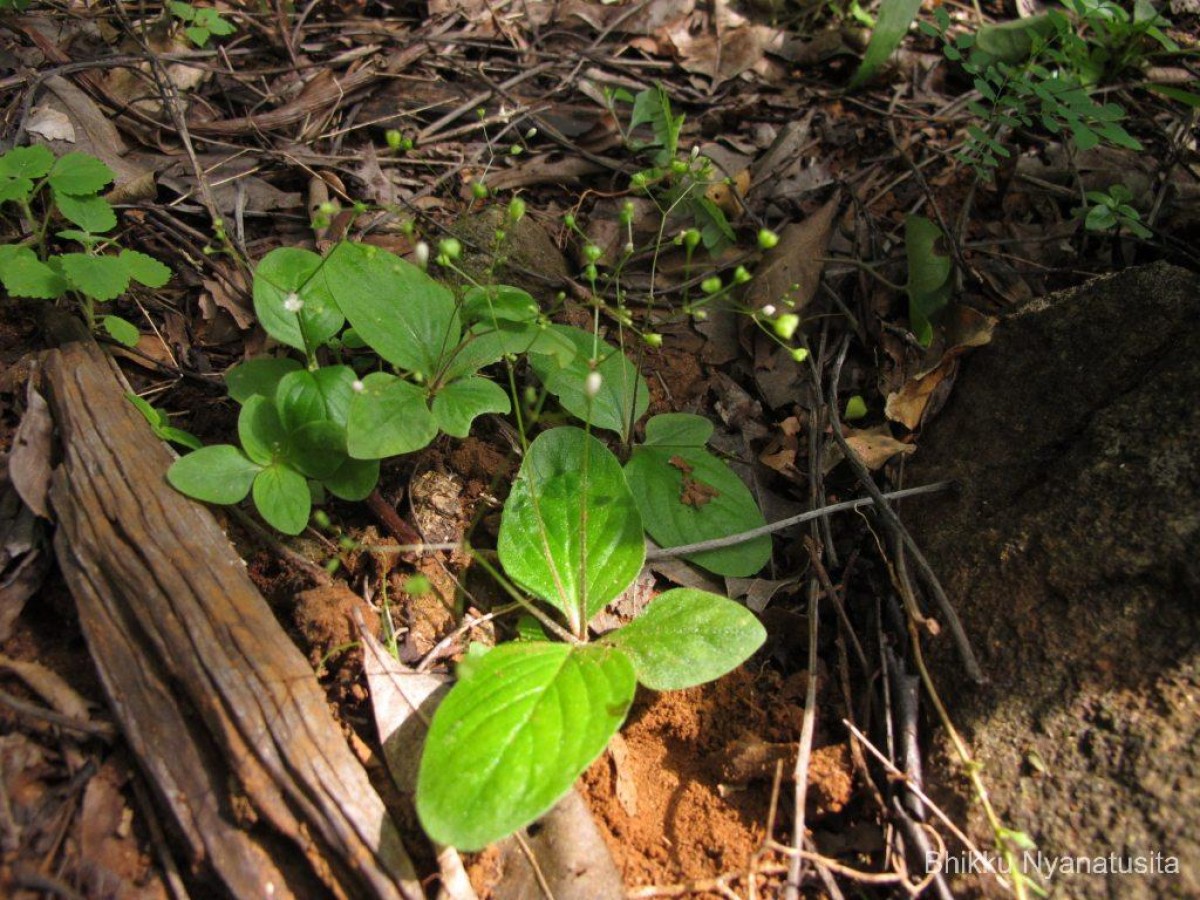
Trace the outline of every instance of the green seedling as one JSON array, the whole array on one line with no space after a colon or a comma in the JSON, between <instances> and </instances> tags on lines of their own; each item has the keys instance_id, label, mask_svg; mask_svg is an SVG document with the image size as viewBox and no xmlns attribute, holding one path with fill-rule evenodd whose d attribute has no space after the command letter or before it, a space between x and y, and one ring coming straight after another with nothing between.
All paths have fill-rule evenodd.
<instances>
[{"instance_id":1,"label":"green seedling","mask_svg":"<svg viewBox=\"0 0 1200 900\"><path fill-rule=\"evenodd\" d=\"M352 459L347 451L347 416L359 377L349 366L329 366L310 371L291 359L258 359L242 364L231 371L227 379L231 396L242 404L238 425L240 446L217 445L200 448L176 461L168 471L168 481L180 491L205 502L228 505L239 503L252 493L255 505L266 522L284 534L299 534L307 524L311 513L315 486L345 500L361 500L371 493L378 479L379 460Z\"/></svg>"},{"instance_id":2,"label":"green seedling","mask_svg":"<svg viewBox=\"0 0 1200 900\"><path fill-rule=\"evenodd\" d=\"M161 440L173 443L191 450L199 450L203 445L199 438L184 430L172 426L166 412L153 406L142 398L130 392L125 394L126 399L141 413L151 427L153 433Z\"/></svg>"},{"instance_id":3,"label":"green seedling","mask_svg":"<svg viewBox=\"0 0 1200 900\"><path fill-rule=\"evenodd\" d=\"M166 5L170 12L183 26L184 33L195 46L204 48L212 36L227 36L236 32L236 26L222 17L214 7L200 7L190 3L173 0Z\"/></svg>"},{"instance_id":4,"label":"green seedling","mask_svg":"<svg viewBox=\"0 0 1200 900\"><path fill-rule=\"evenodd\" d=\"M1152 232L1142 224L1139 212L1128 202L1132 200L1132 193L1125 185L1115 184L1107 191L1088 191L1085 196L1090 206L1076 208L1075 213L1077 217L1083 217L1086 230L1102 233L1120 233L1123 229L1141 239L1152 238Z\"/></svg>"},{"instance_id":5,"label":"green seedling","mask_svg":"<svg viewBox=\"0 0 1200 900\"><path fill-rule=\"evenodd\" d=\"M531 444L502 515L498 557L510 577L534 598L520 601L564 641L530 638L491 649L473 648L458 666L458 681L434 714L421 761L416 802L422 824L435 841L475 851L535 820L563 796L624 723L638 683L655 690L677 689L707 682L737 667L763 644L766 632L750 612L728 599L693 589L676 589L658 596L634 622L593 640L587 622L634 582L645 554L639 510L617 459L603 444L578 428L557 428L542 434Z\"/></svg>"},{"instance_id":6,"label":"green seedling","mask_svg":"<svg viewBox=\"0 0 1200 900\"><path fill-rule=\"evenodd\" d=\"M11 296L54 300L68 295L76 297L90 329L96 329L95 304L114 300L128 290L131 280L151 288L164 287L171 275L169 267L139 251L119 248L114 239L105 235L117 226L117 216L109 203L99 193L115 179L112 172L101 160L84 153L72 152L56 159L49 149L41 145L15 148L0 156L0 202L7 210L15 207L27 237L20 243L0 245L0 281ZM137 343L138 328L118 316L103 316L100 322L114 339L131 346ZM55 237L80 246L77 252L49 253L47 232L56 221L56 215L77 227L56 231Z\"/></svg>"}]
</instances>

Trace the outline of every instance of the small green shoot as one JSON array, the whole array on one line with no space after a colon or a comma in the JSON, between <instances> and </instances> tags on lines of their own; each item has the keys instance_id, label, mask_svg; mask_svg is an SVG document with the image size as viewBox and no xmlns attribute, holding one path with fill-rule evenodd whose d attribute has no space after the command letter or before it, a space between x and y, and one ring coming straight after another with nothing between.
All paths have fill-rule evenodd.
<instances>
[{"instance_id":1,"label":"small green shoot","mask_svg":"<svg viewBox=\"0 0 1200 900\"><path fill-rule=\"evenodd\" d=\"M202 7L178 0L171 0L167 5L170 12L183 26L184 33L194 45L201 48L206 47L212 36L227 36L236 32L236 26L222 17L216 9L211 7Z\"/></svg>"},{"instance_id":2,"label":"small green shoot","mask_svg":"<svg viewBox=\"0 0 1200 900\"><path fill-rule=\"evenodd\" d=\"M1075 215L1084 219L1085 228L1089 231L1101 233L1119 233L1124 230L1141 239L1148 239L1154 235L1141 221L1140 213L1130 204L1132 192L1123 184L1115 184L1107 191L1088 191L1085 196L1090 205L1076 208Z\"/></svg>"}]
</instances>

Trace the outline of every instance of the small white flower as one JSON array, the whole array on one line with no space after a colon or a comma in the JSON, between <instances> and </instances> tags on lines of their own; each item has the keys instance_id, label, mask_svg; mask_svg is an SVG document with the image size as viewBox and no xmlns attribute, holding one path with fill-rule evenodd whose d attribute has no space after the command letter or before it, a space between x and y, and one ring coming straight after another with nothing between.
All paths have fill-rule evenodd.
<instances>
[{"instance_id":1,"label":"small white flower","mask_svg":"<svg viewBox=\"0 0 1200 900\"><path fill-rule=\"evenodd\" d=\"M774 316L777 310L775 306L771 304L768 304L763 307L761 311L764 316L769 318Z\"/></svg>"},{"instance_id":2,"label":"small white flower","mask_svg":"<svg viewBox=\"0 0 1200 900\"><path fill-rule=\"evenodd\" d=\"M624 246L624 253L628 255L633 253L635 249L634 245L632 241L628 241Z\"/></svg>"},{"instance_id":3,"label":"small white flower","mask_svg":"<svg viewBox=\"0 0 1200 900\"><path fill-rule=\"evenodd\" d=\"M423 269L427 268L430 254L430 248L428 243L424 241L419 241L414 248L414 254L417 265Z\"/></svg>"},{"instance_id":4,"label":"small white flower","mask_svg":"<svg viewBox=\"0 0 1200 900\"><path fill-rule=\"evenodd\" d=\"M285 298L283 304L284 309L291 313L298 313L304 308L304 303L295 292L291 292Z\"/></svg>"},{"instance_id":5,"label":"small white flower","mask_svg":"<svg viewBox=\"0 0 1200 900\"><path fill-rule=\"evenodd\" d=\"M585 395L589 398L593 398L597 396L602 386L602 376L598 371L592 370L587 374L584 385Z\"/></svg>"},{"instance_id":6,"label":"small white flower","mask_svg":"<svg viewBox=\"0 0 1200 900\"><path fill-rule=\"evenodd\" d=\"M351 386L353 391L360 393L364 390L364 383L360 380L356 379Z\"/></svg>"}]
</instances>

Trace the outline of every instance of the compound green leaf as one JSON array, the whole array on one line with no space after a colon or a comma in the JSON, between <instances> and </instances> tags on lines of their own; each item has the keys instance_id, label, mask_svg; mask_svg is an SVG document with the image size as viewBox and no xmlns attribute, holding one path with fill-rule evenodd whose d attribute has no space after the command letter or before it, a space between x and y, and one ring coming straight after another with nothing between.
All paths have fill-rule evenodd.
<instances>
[{"instance_id":1,"label":"compound green leaf","mask_svg":"<svg viewBox=\"0 0 1200 900\"><path fill-rule=\"evenodd\" d=\"M616 458L602 443L578 428L566 427L544 432L530 445L504 509L498 540L498 554L507 574L523 587L564 612L572 630L578 635L591 617L630 585L640 570L645 554L641 516Z\"/></svg>"},{"instance_id":2,"label":"compound green leaf","mask_svg":"<svg viewBox=\"0 0 1200 900\"><path fill-rule=\"evenodd\" d=\"M599 756L625 719L636 688L632 663L621 651L595 644L576 646L530 641L499 646L460 669L460 679L439 706L430 725L418 777L416 805L422 824L432 840L466 850L476 851L528 824L549 810L568 790L581 773Z\"/></svg>"},{"instance_id":3,"label":"compound green leaf","mask_svg":"<svg viewBox=\"0 0 1200 900\"><path fill-rule=\"evenodd\" d=\"M55 164L55 157L47 147L41 144L15 148L0 156L0 175L12 178L37 179L46 175Z\"/></svg>"},{"instance_id":4,"label":"compound green leaf","mask_svg":"<svg viewBox=\"0 0 1200 900\"><path fill-rule=\"evenodd\" d=\"M428 445L437 434L436 420L428 408L426 394L422 389L404 380L385 373L372 373L363 380L363 389L351 399L347 420L348 453L355 459L377 459L412 452Z\"/></svg>"},{"instance_id":5,"label":"compound green leaf","mask_svg":"<svg viewBox=\"0 0 1200 900\"><path fill-rule=\"evenodd\" d=\"M228 395L240 404L244 404L250 397L256 394L273 398L280 380L287 374L303 368L299 362L290 358L256 358L233 366L225 374Z\"/></svg>"},{"instance_id":6,"label":"compound green leaf","mask_svg":"<svg viewBox=\"0 0 1200 900\"><path fill-rule=\"evenodd\" d=\"M167 472L168 482L180 492L204 502L225 505L238 503L245 498L262 467L251 460L239 448L229 445L214 445L199 449L182 457L174 462Z\"/></svg>"},{"instance_id":7,"label":"compound green leaf","mask_svg":"<svg viewBox=\"0 0 1200 900\"><path fill-rule=\"evenodd\" d=\"M136 347L140 336L138 328L126 319L113 315L106 315L101 320L102 325L107 333L116 341L126 347Z\"/></svg>"},{"instance_id":8,"label":"compound green leaf","mask_svg":"<svg viewBox=\"0 0 1200 900\"><path fill-rule=\"evenodd\" d=\"M380 464L378 459L366 460L346 459L334 474L321 480L326 489L335 496L348 501L359 501L367 497L375 487L379 479Z\"/></svg>"},{"instance_id":9,"label":"compound green leaf","mask_svg":"<svg viewBox=\"0 0 1200 900\"><path fill-rule=\"evenodd\" d=\"M116 256L92 256L80 253L69 253L58 257L63 273L74 288L98 301L109 301L115 299L125 292L128 287L129 275L125 267Z\"/></svg>"},{"instance_id":10,"label":"compound green leaf","mask_svg":"<svg viewBox=\"0 0 1200 900\"><path fill-rule=\"evenodd\" d=\"M76 195L94 195L115 179L114 173L108 166L97 158L83 152L71 152L59 157L50 170L48 181L57 194Z\"/></svg>"},{"instance_id":11,"label":"compound green leaf","mask_svg":"<svg viewBox=\"0 0 1200 900\"><path fill-rule=\"evenodd\" d=\"M51 299L64 295L69 287L67 280L57 271L41 261L30 247L16 245L2 245L0 249L0 281L11 296Z\"/></svg>"},{"instance_id":12,"label":"compound green leaf","mask_svg":"<svg viewBox=\"0 0 1200 900\"><path fill-rule=\"evenodd\" d=\"M751 656L765 642L766 632L758 619L742 605L721 596L692 588L677 588L656 597L633 622L604 636L603 642L623 650L632 661L638 681L647 687L659 691L683 689L711 681L731 671Z\"/></svg>"},{"instance_id":13,"label":"compound green leaf","mask_svg":"<svg viewBox=\"0 0 1200 900\"><path fill-rule=\"evenodd\" d=\"M654 444L636 447L625 469L625 475L640 510L647 532L660 546L667 548L685 545L747 531L765 524L765 520L748 488L724 462L699 446ZM770 536L761 536L750 541L724 548L688 555L687 559L715 573L729 577L749 577L761 569L770 558L772 548Z\"/></svg>"},{"instance_id":14,"label":"compound green leaf","mask_svg":"<svg viewBox=\"0 0 1200 900\"><path fill-rule=\"evenodd\" d=\"M278 531L290 535L297 535L306 527L311 513L311 493L307 482L303 475L285 463L276 463L261 470L254 479L252 490L255 505L265 521Z\"/></svg>"},{"instance_id":15,"label":"compound green leaf","mask_svg":"<svg viewBox=\"0 0 1200 900\"><path fill-rule=\"evenodd\" d=\"M260 395L253 395L245 402L239 415L238 425L239 437L243 450L250 459L263 466L270 465L279 460L286 459L289 451L287 431L281 421L274 403L271 399Z\"/></svg>"},{"instance_id":16,"label":"compound green leaf","mask_svg":"<svg viewBox=\"0 0 1200 900\"><path fill-rule=\"evenodd\" d=\"M570 363L560 367L555 357L541 353L530 354L531 364L548 391L557 397L564 409L596 427L613 430L627 440L631 426L648 409L649 397L648 385L629 360L617 349L595 338L591 332L565 325L556 325L547 330L567 339L574 345L576 352ZM592 359L596 361L596 369L602 378L599 392L590 399L585 390L585 382L590 371Z\"/></svg>"},{"instance_id":17,"label":"compound green leaf","mask_svg":"<svg viewBox=\"0 0 1200 900\"><path fill-rule=\"evenodd\" d=\"M454 437L464 438L469 434L470 426L477 416L487 413L508 413L512 407L507 393L496 383L481 377L473 376L452 382L437 393L432 404L432 412L440 430Z\"/></svg>"},{"instance_id":18,"label":"compound green leaf","mask_svg":"<svg viewBox=\"0 0 1200 900\"><path fill-rule=\"evenodd\" d=\"M55 204L62 215L85 231L94 234L106 233L116 227L117 221L116 214L106 199L96 195L86 195L76 196L55 192L54 198Z\"/></svg>"},{"instance_id":19,"label":"compound green leaf","mask_svg":"<svg viewBox=\"0 0 1200 900\"><path fill-rule=\"evenodd\" d=\"M868 81L887 60L903 39L921 6L921 0L883 0L881 5L877 22L861 64L850 82L850 89L857 88Z\"/></svg>"},{"instance_id":20,"label":"compound green leaf","mask_svg":"<svg viewBox=\"0 0 1200 900\"><path fill-rule=\"evenodd\" d=\"M329 292L325 279L321 276L323 261L319 255L300 248L282 247L269 252L260 262L254 273L253 298L256 315L267 333L282 343L309 353L338 332L344 322L344 317Z\"/></svg>"},{"instance_id":21,"label":"compound green leaf","mask_svg":"<svg viewBox=\"0 0 1200 900\"><path fill-rule=\"evenodd\" d=\"M125 249L121 251L118 257L125 266L131 279L149 288L159 288L164 286L170 279L172 273L170 268L158 260L144 253L138 251Z\"/></svg>"},{"instance_id":22,"label":"compound green leaf","mask_svg":"<svg viewBox=\"0 0 1200 900\"><path fill-rule=\"evenodd\" d=\"M324 278L330 292L357 333L386 361L398 367L430 378L436 374L439 361L460 341L461 327L453 294L416 266L383 249L344 242L330 253L324 269Z\"/></svg>"},{"instance_id":23,"label":"compound green leaf","mask_svg":"<svg viewBox=\"0 0 1200 900\"><path fill-rule=\"evenodd\" d=\"M923 346L929 346L933 336L931 318L949 303L952 290L952 262L948 256L937 252L936 245L943 236L940 228L927 218L910 214L906 219L905 235L908 276L906 289L909 299L910 328Z\"/></svg>"}]
</instances>

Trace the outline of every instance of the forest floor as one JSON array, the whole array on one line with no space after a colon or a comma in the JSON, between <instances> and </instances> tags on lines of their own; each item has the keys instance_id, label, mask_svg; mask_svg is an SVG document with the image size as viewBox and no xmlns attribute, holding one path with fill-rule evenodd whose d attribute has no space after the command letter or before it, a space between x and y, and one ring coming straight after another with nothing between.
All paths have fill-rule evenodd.
<instances>
[{"instance_id":1,"label":"forest floor","mask_svg":"<svg viewBox=\"0 0 1200 900\"><path fill-rule=\"evenodd\" d=\"M594 313L611 338L627 308L631 333L662 335L630 352L650 387L649 413L696 412L717 425L711 446L734 464L769 522L862 494L863 465L884 491L906 486L905 464L952 393L961 361L989 340L997 320L1034 298L1131 265L1163 259L1194 270L1200 263L1195 4L1162 5L1161 41L1143 34L1127 67L1106 75L1095 96L1124 108L1123 129L1142 149L1107 140L1085 151L1042 127L1040 100L1025 98L1031 121L1013 129L979 118L980 84L945 56L941 40L913 29L867 85L847 90L870 38L858 4L637 2L436 0L410 4L343 1L299 7L217 2L223 23L204 39L155 4L0 3L0 91L5 149L32 142L95 155L113 171L119 245L154 256L174 273L162 289L134 288L102 308L137 327L133 341L99 333L139 395L207 445L234 440L239 412L221 377L231 366L277 348L255 319L252 268L279 246L324 252L345 237L413 258L453 236L464 246L463 269L524 288L555 321L589 324ZM725 679L679 692L640 693L623 732L579 784L631 896L781 896L798 811L812 858L804 895L903 895L927 875L906 863L893 779L871 759L873 744L900 769L900 732L940 728L932 714L897 710L885 674L909 648L894 553L865 519L853 514L777 532L770 564L753 578L722 578L673 558L651 564L632 590L645 597L675 585L702 587L746 602L768 629L766 648ZM442 435L422 450L387 461L372 503L326 502L326 519L293 539L214 506L258 587L311 663L347 736L377 778L385 778L353 612L395 639L401 663L448 673L470 639L489 641L512 625L486 616L507 599L460 549L400 558L364 549L423 542L495 547L500 506L521 462L510 420L486 415L464 440ZM12 896L170 896L170 849L95 675L64 578L9 541L0 593L0 891ZM39 300L6 295L0 317L0 447L9 451L26 405L28 359L46 345ZM730 285L739 266L754 278L696 317L693 301L714 274ZM1009 153L991 166L962 157L980 125ZM491 235L515 196L527 206L497 261ZM1112 220L1080 213L1117 184L1129 189ZM492 890L494 858L485 853L466 859L480 896ZM5 204L1 240L26 240L31 221ZM975 11L947 3L953 35L978 30ZM636 129L634 98L669 98ZM801 322L795 330L770 326L785 298ZM810 646L816 596L833 598ZM704 180L669 168L711 159ZM703 234L694 254L674 239L691 227ZM1011 21L1015 13L986 3L984 21ZM61 715L83 716L92 732L62 728ZM797 753L807 792L794 804ZM645 185L664 142L674 151ZM921 248L916 216L933 231ZM919 497L897 507L918 516ZM584 277L591 260L605 277Z\"/></svg>"}]
</instances>

